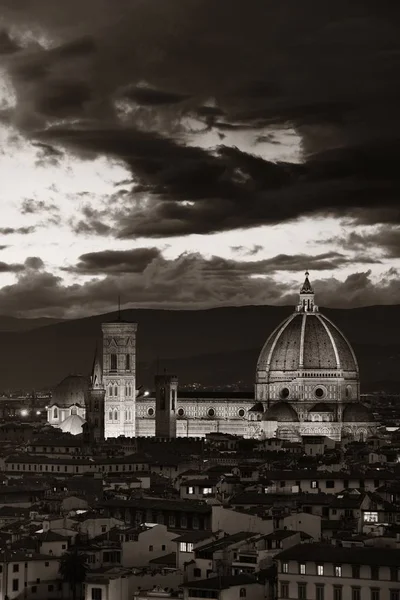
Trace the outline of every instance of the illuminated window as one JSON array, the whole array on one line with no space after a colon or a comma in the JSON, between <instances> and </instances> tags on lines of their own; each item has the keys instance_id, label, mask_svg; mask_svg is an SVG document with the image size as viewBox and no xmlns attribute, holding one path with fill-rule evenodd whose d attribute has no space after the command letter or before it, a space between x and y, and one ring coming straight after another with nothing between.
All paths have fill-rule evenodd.
<instances>
[{"instance_id":1,"label":"illuminated window","mask_svg":"<svg viewBox=\"0 0 400 600\"><path fill-rule=\"evenodd\" d=\"M187 493L190 494L194 494L194 487L190 486L187 489Z\"/></svg>"},{"instance_id":2,"label":"illuminated window","mask_svg":"<svg viewBox=\"0 0 400 600\"><path fill-rule=\"evenodd\" d=\"M213 491L211 487L204 487L203 490L203 494L206 495L212 494Z\"/></svg>"},{"instance_id":3,"label":"illuminated window","mask_svg":"<svg viewBox=\"0 0 400 600\"><path fill-rule=\"evenodd\" d=\"M284 573L288 573L289 571L289 564L287 563L282 563L282 572Z\"/></svg>"},{"instance_id":4,"label":"illuminated window","mask_svg":"<svg viewBox=\"0 0 400 600\"><path fill-rule=\"evenodd\" d=\"M341 565L335 565L334 569L334 573L335 577L342 577L342 569Z\"/></svg>"},{"instance_id":5,"label":"illuminated window","mask_svg":"<svg viewBox=\"0 0 400 600\"><path fill-rule=\"evenodd\" d=\"M305 575L306 573L306 565L303 563L299 563L299 572L301 575Z\"/></svg>"},{"instance_id":6,"label":"illuminated window","mask_svg":"<svg viewBox=\"0 0 400 600\"><path fill-rule=\"evenodd\" d=\"M319 576L323 576L324 574L324 565L322 564L318 564L317 567L317 573Z\"/></svg>"},{"instance_id":7,"label":"illuminated window","mask_svg":"<svg viewBox=\"0 0 400 600\"><path fill-rule=\"evenodd\" d=\"M377 523L378 521L378 512L374 511L365 511L364 514L364 522L373 523Z\"/></svg>"},{"instance_id":8,"label":"illuminated window","mask_svg":"<svg viewBox=\"0 0 400 600\"><path fill-rule=\"evenodd\" d=\"M318 482L316 481L311 481L311 488L313 489L317 489L318 487Z\"/></svg>"}]
</instances>

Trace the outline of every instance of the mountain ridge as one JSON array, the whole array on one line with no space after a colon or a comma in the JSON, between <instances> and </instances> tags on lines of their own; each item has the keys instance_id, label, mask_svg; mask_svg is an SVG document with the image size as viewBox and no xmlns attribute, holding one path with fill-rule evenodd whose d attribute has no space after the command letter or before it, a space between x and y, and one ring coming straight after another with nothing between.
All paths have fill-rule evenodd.
<instances>
[{"instance_id":1,"label":"mountain ridge","mask_svg":"<svg viewBox=\"0 0 400 600\"><path fill-rule=\"evenodd\" d=\"M157 362L176 373L183 385L195 381L203 385L226 385L240 381L245 388L253 384L257 356L267 338L283 319L291 314L293 307L248 305L241 307L221 307L203 310L127 309L120 312L121 319L138 321L137 353L138 373L138 385L151 386ZM40 388L53 386L71 372L89 373L96 344L101 341L101 322L118 319L118 312L42 324L37 327L22 328L0 332L0 344L2 359L0 363L0 390ZM350 341L359 361L362 387L365 392L377 382L393 387L400 378L397 374L400 354L400 305L378 306L349 309L321 309L322 313L332 320Z\"/></svg>"}]
</instances>

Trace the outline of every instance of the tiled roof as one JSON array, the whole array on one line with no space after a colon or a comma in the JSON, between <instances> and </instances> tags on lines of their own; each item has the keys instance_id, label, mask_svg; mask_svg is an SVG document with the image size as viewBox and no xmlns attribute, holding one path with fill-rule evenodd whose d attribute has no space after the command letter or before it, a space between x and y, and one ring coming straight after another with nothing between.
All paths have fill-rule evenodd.
<instances>
[{"instance_id":1,"label":"tiled roof","mask_svg":"<svg viewBox=\"0 0 400 600\"><path fill-rule=\"evenodd\" d=\"M193 589L216 590L220 590L227 589L231 587L251 584L253 583L257 583L257 579L250 575L244 574L239 575L234 575L208 578L208 579L194 581L185 583L180 587L184 587Z\"/></svg>"},{"instance_id":2,"label":"tiled roof","mask_svg":"<svg viewBox=\"0 0 400 600\"><path fill-rule=\"evenodd\" d=\"M328 544L318 544L300 544L286 550L278 554L275 558L282 561L294 560L305 562L310 561L330 563L348 564L397 567L400 565L400 550L388 548L360 547L355 552L354 548L345 548Z\"/></svg>"}]
</instances>

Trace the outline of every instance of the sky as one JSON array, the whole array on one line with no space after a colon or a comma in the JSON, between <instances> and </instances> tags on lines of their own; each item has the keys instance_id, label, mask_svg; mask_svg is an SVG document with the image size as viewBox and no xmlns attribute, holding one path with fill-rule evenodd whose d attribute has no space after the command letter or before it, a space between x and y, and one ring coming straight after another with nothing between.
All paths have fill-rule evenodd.
<instances>
[{"instance_id":1,"label":"sky","mask_svg":"<svg viewBox=\"0 0 400 600\"><path fill-rule=\"evenodd\" d=\"M114 310L120 295L122 307L194 309L234 305L295 303L305 270L309 270L319 305L344 308L400 302L399 155L400 127L400 6L391 0L301 0L217 0L0 0L0 314L24 317L74 318Z\"/></svg>"}]
</instances>

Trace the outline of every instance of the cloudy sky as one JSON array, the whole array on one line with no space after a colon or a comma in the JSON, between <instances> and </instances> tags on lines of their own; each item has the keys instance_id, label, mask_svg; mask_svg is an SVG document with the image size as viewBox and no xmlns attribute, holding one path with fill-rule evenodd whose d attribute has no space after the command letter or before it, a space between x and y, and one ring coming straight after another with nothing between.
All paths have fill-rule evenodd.
<instances>
[{"instance_id":1,"label":"cloudy sky","mask_svg":"<svg viewBox=\"0 0 400 600\"><path fill-rule=\"evenodd\" d=\"M0 0L0 314L32 317L41 316L72 317L114 310L119 294L123 307L204 308L225 305L262 304L290 304L294 301L305 270L310 270L320 305L342 307L400 303L399 155L400 123L400 6L391 0L279 0L49 0Z\"/></svg>"}]
</instances>

